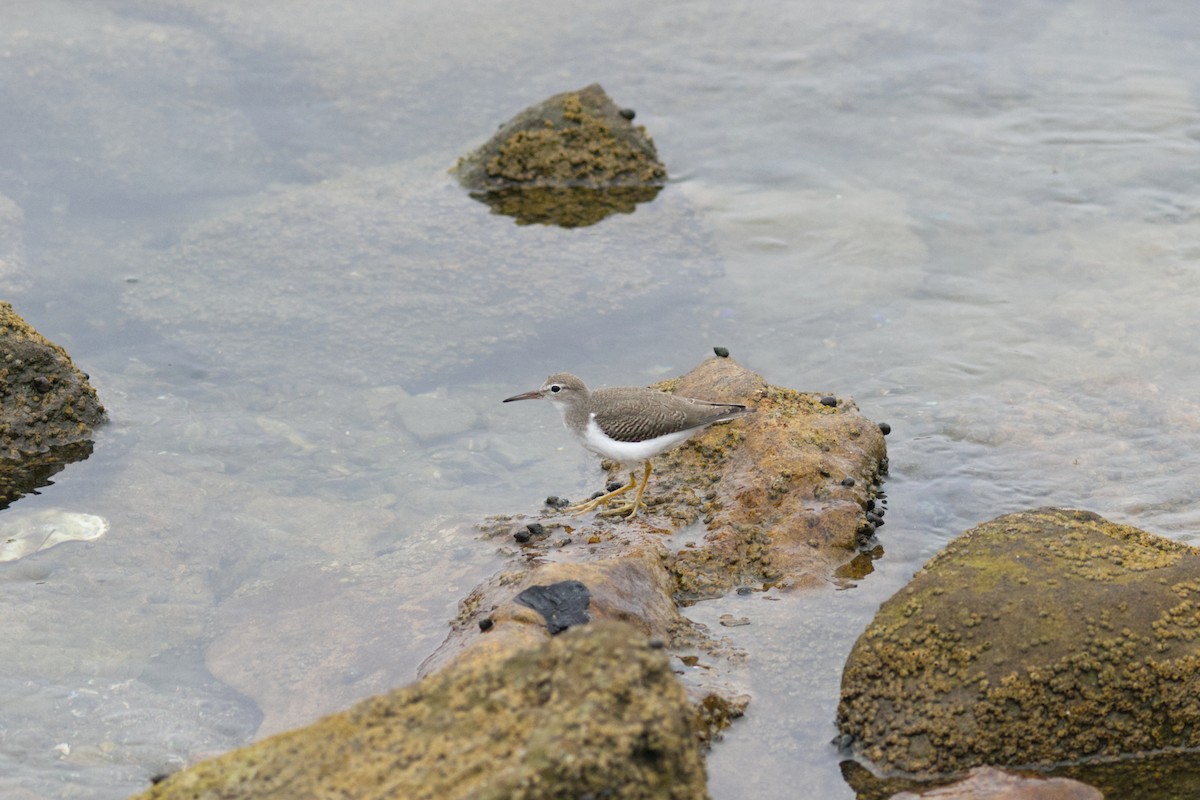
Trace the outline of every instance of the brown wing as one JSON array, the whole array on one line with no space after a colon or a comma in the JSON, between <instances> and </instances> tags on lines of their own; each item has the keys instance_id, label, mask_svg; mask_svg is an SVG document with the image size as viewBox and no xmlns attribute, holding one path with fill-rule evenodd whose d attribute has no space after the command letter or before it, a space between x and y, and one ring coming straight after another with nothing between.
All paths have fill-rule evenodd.
<instances>
[{"instance_id":1,"label":"brown wing","mask_svg":"<svg viewBox=\"0 0 1200 800\"><path fill-rule=\"evenodd\" d=\"M654 390L634 388L598 389L593 395L593 407L600 406L595 415L596 423L605 434L616 441L640 441L662 435L701 428L711 424L744 415L754 410L738 404L720 404L678 397Z\"/></svg>"}]
</instances>

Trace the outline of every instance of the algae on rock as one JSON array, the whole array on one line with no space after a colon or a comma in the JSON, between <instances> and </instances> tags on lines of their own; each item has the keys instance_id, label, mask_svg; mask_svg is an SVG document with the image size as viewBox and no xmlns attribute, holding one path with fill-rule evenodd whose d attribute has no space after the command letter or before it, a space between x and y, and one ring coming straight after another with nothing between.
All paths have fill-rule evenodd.
<instances>
[{"instance_id":1,"label":"algae on rock","mask_svg":"<svg viewBox=\"0 0 1200 800\"><path fill-rule=\"evenodd\" d=\"M623 623L603 622L573 628L536 648L520 650L501 660L470 661L453 665L410 686L365 701L303 729L278 735L173 775L141 795L142 800L277 800L332 798L434 800L546 800L593 795L619 799L701 800L708 797L703 759L690 722L691 708L664 652L650 647L644 634Z\"/></svg>"},{"instance_id":2,"label":"algae on rock","mask_svg":"<svg viewBox=\"0 0 1200 800\"><path fill-rule=\"evenodd\" d=\"M667 177L666 169L658 159L654 144L643 127L631 124L631 114L618 108L597 83L582 89L557 95L526 109L504 125L487 143L460 159L454 169L462 185L471 191L471 196L491 206L494 212L514 217L520 224L545 223L574 228L593 224L613 213L631 213L637 204L654 199Z\"/></svg>"},{"instance_id":3,"label":"algae on rock","mask_svg":"<svg viewBox=\"0 0 1200 800\"><path fill-rule=\"evenodd\" d=\"M1080 511L1048 508L1002 516L966 532L933 558L904 589L885 602L855 645L844 669L837 725L852 750L886 772L922 775L953 774L978 765L1048 764L1200 746L1200 550Z\"/></svg>"}]
</instances>

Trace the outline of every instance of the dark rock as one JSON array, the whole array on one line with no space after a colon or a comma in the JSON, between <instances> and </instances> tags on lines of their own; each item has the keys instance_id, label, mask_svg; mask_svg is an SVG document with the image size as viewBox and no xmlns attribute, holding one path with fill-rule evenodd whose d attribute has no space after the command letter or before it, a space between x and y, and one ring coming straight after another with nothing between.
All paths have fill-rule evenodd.
<instances>
[{"instance_id":1,"label":"dark rock","mask_svg":"<svg viewBox=\"0 0 1200 800\"><path fill-rule=\"evenodd\" d=\"M68 463L86 458L92 451L91 431L105 420L105 411L85 376L76 368L63 348L48 341L22 319L8 303L0 302L0 468L0 509L44 484Z\"/></svg>"},{"instance_id":2,"label":"dark rock","mask_svg":"<svg viewBox=\"0 0 1200 800\"><path fill-rule=\"evenodd\" d=\"M837 403L836 397L832 396L823 396L820 400L821 405L832 407L836 407Z\"/></svg>"},{"instance_id":3,"label":"dark rock","mask_svg":"<svg viewBox=\"0 0 1200 800\"><path fill-rule=\"evenodd\" d=\"M718 357L724 358L728 358L730 354L728 348L718 346L713 348L714 354Z\"/></svg>"},{"instance_id":4,"label":"dark rock","mask_svg":"<svg viewBox=\"0 0 1200 800\"><path fill-rule=\"evenodd\" d=\"M590 620L587 611L590 598L590 593L586 585L576 580L556 582L548 586L538 585L530 586L515 597L514 602L524 605L540 613L546 621L546 626L551 635L556 635L572 626L585 624Z\"/></svg>"},{"instance_id":5,"label":"dark rock","mask_svg":"<svg viewBox=\"0 0 1200 800\"><path fill-rule=\"evenodd\" d=\"M881 432L885 436L891 434L891 427L889 423L885 422L879 422L878 425Z\"/></svg>"}]
</instances>

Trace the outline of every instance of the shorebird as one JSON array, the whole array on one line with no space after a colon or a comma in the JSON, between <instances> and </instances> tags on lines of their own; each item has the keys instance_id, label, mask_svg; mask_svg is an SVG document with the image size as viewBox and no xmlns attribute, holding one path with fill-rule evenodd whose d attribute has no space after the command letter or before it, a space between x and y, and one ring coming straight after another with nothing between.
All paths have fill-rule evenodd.
<instances>
[{"instance_id":1,"label":"shorebird","mask_svg":"<svg viewBox=\"0 0 1200 800\"><path fill-rule=\"evenodd\" d=\"M561 413L565 426L587 450L625 466L644 464L644 474L639 485L636 470L631 470L629 483L615 490L565 509L573 513L587 513L636 488L635 498L616 507L599 512L601 516L620 515L632 517L645 507L642 498L652 470L651 458L679 445L711 425L754 413L755 409L740 404L716 403L679 396L644 387L614 387L590 391L581 379L570 373L561 372L550 375L539 389L506 398L503 402L546 398L552 401Z\"/></svg>"}]
</instances>

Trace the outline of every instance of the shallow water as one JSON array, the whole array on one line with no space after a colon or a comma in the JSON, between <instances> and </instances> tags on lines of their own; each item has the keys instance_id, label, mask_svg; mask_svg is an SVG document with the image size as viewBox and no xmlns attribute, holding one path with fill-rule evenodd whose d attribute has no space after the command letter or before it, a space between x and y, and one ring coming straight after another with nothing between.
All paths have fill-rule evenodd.
<instances>
[{"instance_id":1,"label":"shallow water","mask_svg":"<svg viewBox=\"0 0 1200 800\"><path fill-rule=\"evenodd\" d=\"M0 210L0 294L89 373L112 417L91 456L12 508L101 515L109 532L0 564L0 795L114 799L142 788L151 775L310 719L408 680L445 634L457 600L498 565L493 544L476 541L470 523L484 514L535 509L546 494L583 495L600 475L548 408L498 404L564 367L597 384L644 383L687 371L719 344L775 384L852 396L867 416L892 424L884 556L854 589L730 598L688 610L751 654L738 680L757 699L708 760L714 797L792 797L798 784L830 799L851 798L830 745L841 663L877 606L949 539L976 522L1031 505L1069 504L1187 542L1200 540L1200 343L1194 321L1200 289L1200 20L1189 3L903 7L893 3L441 4L259 2L46 2L8 9L0 40L0 192L19 213ZM464 196L444 170L524 105L596 81L639 114L673 177L654 203L583 230L518 227ZM721 613L750 617L750 626L718 628Z\"/></svg>"}]
</instances>

